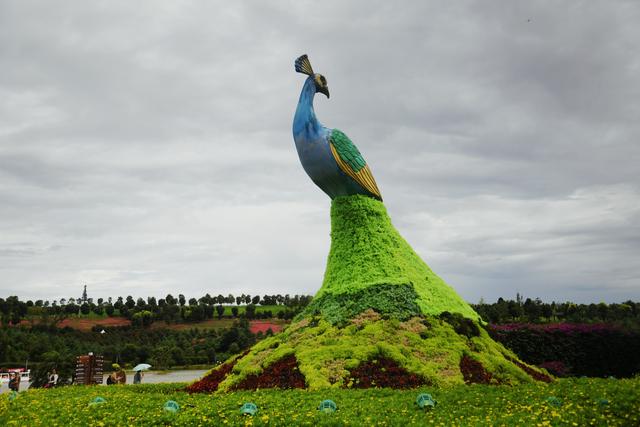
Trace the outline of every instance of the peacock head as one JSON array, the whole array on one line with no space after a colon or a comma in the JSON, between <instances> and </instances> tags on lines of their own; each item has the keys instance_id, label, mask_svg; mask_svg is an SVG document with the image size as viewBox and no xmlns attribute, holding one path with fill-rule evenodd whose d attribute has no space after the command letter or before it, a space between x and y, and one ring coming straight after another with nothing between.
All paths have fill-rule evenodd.
<instances>
[{"instance_id":1,"label":"peacock head","mask_svg":"<svg viewBox=\"0 0 640 427\"><path fill-rule=\"evenodd\" d=\"M318 73L314 73L307 55L305 54L295 60L295 69L297 72L305 74L313 78L315 85L315 93L322 93L329 98L330 96L326 78L322 75Z\"/></svg>"}]
</instances>

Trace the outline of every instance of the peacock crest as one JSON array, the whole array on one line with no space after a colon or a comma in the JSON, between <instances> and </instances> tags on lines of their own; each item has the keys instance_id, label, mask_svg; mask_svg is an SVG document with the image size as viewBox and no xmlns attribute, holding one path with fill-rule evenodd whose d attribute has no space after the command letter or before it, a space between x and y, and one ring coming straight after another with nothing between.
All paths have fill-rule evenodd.
<instances>
[{"instance_id":1,"label":"peacock crest","mask_svg":"<svg viewBox=\"0 0 640 427\"><path fill-rule=\"evenodd\" d=\"M295 70L300 73L306 74L310 76L314 75L314 73L308 57L306 53L295 60Z\"/></svg>"}]
</instances>

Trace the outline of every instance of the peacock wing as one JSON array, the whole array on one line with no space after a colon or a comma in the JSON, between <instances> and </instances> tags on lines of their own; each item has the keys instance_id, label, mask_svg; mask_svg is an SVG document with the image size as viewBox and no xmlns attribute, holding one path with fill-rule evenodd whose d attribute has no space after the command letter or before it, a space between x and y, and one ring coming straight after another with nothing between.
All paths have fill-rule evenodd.
<instances>
[{"instance_id":1,"label":"peacock wing","mask_svg":"<svg viewBox=\"0 0 640 427\"><path fill-rule=\"evenodd\" d=\"M341 170L352 178L360 185L382 201L382 197L369 167L357 148L347 136L339 130L333 129L329 138L329 143L333 156Z\"/></svg>"}]
</instances>

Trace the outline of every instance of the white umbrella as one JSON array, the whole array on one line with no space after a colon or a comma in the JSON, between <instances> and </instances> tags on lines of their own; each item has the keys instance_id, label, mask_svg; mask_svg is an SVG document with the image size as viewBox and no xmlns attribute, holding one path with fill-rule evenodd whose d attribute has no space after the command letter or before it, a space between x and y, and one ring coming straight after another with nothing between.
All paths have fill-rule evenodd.
<instances>
[{"instance_id":1,"label":"white umbrella","mask_svg":"<svg viewBox=\"0 0 640 427\"><path fill-rule=\"evenodd\" d=\"M152 367L151 366L151 365L144 363L140 363L142 364L139 364L133 368L134 371L138 371L147 370Z\"/></svg>"}]
</instances>

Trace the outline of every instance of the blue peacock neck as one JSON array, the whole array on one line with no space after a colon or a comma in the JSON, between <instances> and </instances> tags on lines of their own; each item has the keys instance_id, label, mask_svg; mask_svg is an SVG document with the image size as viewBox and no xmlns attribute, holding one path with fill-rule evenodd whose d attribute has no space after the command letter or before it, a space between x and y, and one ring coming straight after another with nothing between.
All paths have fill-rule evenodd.
<instances>
[{"instance_id":1,"label":"blue peacock neck","mask_svg":"<svg viewBox=\"0 0 640 427\"><path fill-rule=\"evenodd\" d=\"M315 83L312 76L309 76L306 80L301 92L293 123L293 131L294 135L300 135L307 139L311 139L315 136L319 135L321 130L323 127L317 119L313 107L313 101L316 91Z\"/></svg>"}]
</instances>

